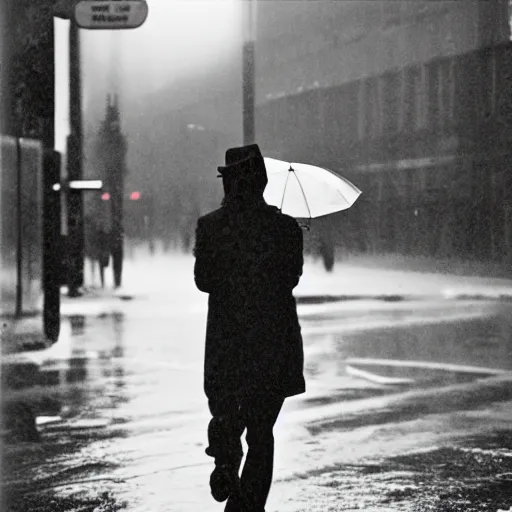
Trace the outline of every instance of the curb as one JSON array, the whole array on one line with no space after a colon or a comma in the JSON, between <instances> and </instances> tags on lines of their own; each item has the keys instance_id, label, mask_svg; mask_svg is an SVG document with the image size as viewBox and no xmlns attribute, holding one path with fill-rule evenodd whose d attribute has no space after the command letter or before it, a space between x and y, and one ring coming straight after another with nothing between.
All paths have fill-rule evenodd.
<instances>
[{"instance_id":1,"label":"curb","mask_svg":"<svg viewBox=\"0 0 512 512\"><path fill-rule=\"evenodd\" d=\"M327 294L315 295L301 295L295 296L297 305L313 305L337 302L360 301L367 300L387 302L406 302L432 300L448 300L501 301L512 302L512 293L498 293L490 291L483 293L452 292L448 290L436 295L387 294L377 294L331 295Z\"/></svg>"},{"instance_id":2,"label":"curb","mask_svg":"<svg viewBox=\"0 0 512 512\"><path fill-rule=\"evenodd\" d=\"M300 295L295 297L298 305L322 304L327 303L349 301L372 300L376 300L390 302L396 302L429 299L436 298L432 296L408 295L397 294L363 295L356 294L354 295Z\"/></svg>"}]
</instances>

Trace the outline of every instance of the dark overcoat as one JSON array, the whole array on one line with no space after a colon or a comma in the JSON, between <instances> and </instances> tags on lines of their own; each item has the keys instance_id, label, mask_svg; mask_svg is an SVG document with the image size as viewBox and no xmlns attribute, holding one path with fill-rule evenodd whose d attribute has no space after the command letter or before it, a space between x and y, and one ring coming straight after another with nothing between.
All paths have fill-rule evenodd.
<instances>
[{"instance_id":1,"label":"dark overcoat","mask_svg":"<svg viewBox=\"0 0 512 512\"><path fill-rule=\"evenodd\" d=\"M298 283L303 268L303 238L301 229L293 218L283 214L276 208L262 201L248 207L232 208L224 206L200 218L197 222L194 271L196 285L202 291L210 294L205 348L204 389L208 398L230 395L249 396L255 393L273 393L285 397L302 393L306 390L303 374L304 359L302 337L292 290Z\"/></svg>"}]
</instances>

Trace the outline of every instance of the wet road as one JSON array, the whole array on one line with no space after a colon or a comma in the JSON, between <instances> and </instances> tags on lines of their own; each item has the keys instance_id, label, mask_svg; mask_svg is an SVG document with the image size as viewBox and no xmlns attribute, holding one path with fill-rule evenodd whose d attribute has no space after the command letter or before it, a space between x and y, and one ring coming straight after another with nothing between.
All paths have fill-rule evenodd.
<instances>
[{"instance_id":1,"label":"wet road","mask_svg":"<svg viewBox=\"0 0 512 512\"><path fill-rule=\"evenodd\" d=\"M81 299L64 307L68 315L60 341L40 361L39 385L16 392L41 404L41 413L56 416L54 401L60 404L59 418L39 418L44 443L30 449L25 446L8 447L6 479L14 496L49 488L62 497L80 495L85 501L101 492L112 492L101 499L113 510L124 504L131 511L198 510L205 502L218 507L210 498L207 485L211 462L204 454L207 411L202 388L202 361L207 297L190 286L191 262L186 258L177 258L166 274L167 264L159 260L160 270L128 282L126 295L100 299ZM331 472L342 461L353 464L378 453L387 455L428 444L439 437L444 420L430 416L466 410L479 395L484 405L490 397L478 387L484 378L506 378L512 367L510 335L512 303L492 301L429 299L413 301L364 300L299 305L305 347L307 394L288 400L276 428L276 478L285 490L302 478ZM498 384L491 397L512 399L508 384ZM394 434L392 446L376 429L386 424ZM286 501L283 492L276 491L273 504L284 510ZM417 423L413 428L395 425L406 420L422 423L419 436ZM507 418L500 418L497 425L507 424Z\"/></svg>"}]
</instances>

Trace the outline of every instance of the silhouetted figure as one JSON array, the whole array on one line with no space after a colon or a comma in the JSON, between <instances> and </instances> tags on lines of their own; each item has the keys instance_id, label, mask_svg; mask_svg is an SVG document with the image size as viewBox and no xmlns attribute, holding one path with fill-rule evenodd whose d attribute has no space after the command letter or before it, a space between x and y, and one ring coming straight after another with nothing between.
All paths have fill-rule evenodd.
<instances>
[{"instance_id":1,"label":"silhouetted figure","mask_svg":"<svg viewBox=\"0 0 512 512\"><path fill-rule=\"evenodd\" d=\"M302 231L295 220L264 202L263 195L267 180L264 162L257 145L229 149L226 154L226 167L219 167L226 195L220 208L200 218L197 223L195 253L195 283L200 290L210 294L206 339L204 387L212 417L208 427L209 445L205 452L215 459L215 468L210 478L211 493L218 502L228 499L225 512L263 512L272 481L274 450L273 427L286 397L305 392L303 372L303 343L292 289L298 284L303 265L303 240ZM248 454L239 480L238 473L242 457L241 435L247 427Z\"/></svg>"},{"instance_id":2,"label":"silhouetted figure","mask_svg":"<svg viewBox=\"0 0 512 512\"><path fill-rule=\"evenodd\" d=\"M86 226L85 255L91 263L91 270L93 285L96 279L96 266L98 266L100 273L100 280L102 289L105 285L105 268L108 267L110 259L110 234L92 218L88 218L86 221Z\"/></svg>"},{"instance_id":3,"label":"silhouetted figure","mask_svg":"<svg viewBox=\"0 0 512 512\"><path fill-rule=\"evenodd\" d=\"M87 235L85 247L86 255L89 259L91 263L92 277L94 283L95 279L95 269L97 264L99 270L101 286L103 289L105 282L104 280L105 268L108 267L110 258L110 235L107 231L89 218L87 221L88 225Z\"/></svg>"},{"instance_id":4,"label":"silhouetted figure","mask_svg":"<svg viewBox=\"0 0 512 512\"><path fill-rule=\"evenodd\" d=\"M325 238L321 238L319 245L319 253L322 258L325 270L331 272L333 269L335 261L335 252L334 245L332 241Z\"/></svg>"},{"instance_id":5,"label":"silhouetted figure","mask_svg":"<svg viewBox=\"0 0 512 512\"><path fill-rule=\"evenodd\" d=\"M110 253L110 236L108 232L102 228L98 232L97 236L98 250L98 262L100 271L100 275L101 287L104 288L105 280L105 268L109 267Z\"/></svg>"},{"instance_id":6,"label":"silhouetted figure","mask_svg":"<svg viewBox=\"0 0 512 512\"><path fill-rule=\"evenodd\" d=\"M111 240L111 247L112 263L114 283L114 287L117 288L121 287L122 281L122 274L124 255L123 246L123 242L122 238L117 237Z\"/></svg>"}]
</instances>

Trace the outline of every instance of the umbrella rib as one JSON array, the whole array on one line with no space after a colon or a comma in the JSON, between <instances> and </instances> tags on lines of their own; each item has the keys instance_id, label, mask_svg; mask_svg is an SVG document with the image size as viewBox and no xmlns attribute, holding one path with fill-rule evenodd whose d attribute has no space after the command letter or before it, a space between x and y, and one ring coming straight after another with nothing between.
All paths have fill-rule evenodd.
<instances>
[{"instance_id":1,"label":"umbrella rib","mask_svg":"<svg viewBox=\"0 0 512 512\"><path fill-rule=\"evenodd\" d=\"M286 191L287 186L290 174L290 172L288 172L287 176L287 180L286 180L283 192L282 202L281 203L280 210L282 211L283 206L285 197Z\"/></svg>"},{"instance_id":2,"label":"umbrella rib","mask_svg":"<svg viewBox=\"0 0 512 512\"><path fill-rule=\"evenodd\" d=\"M337 191L343 199L344 200L345 200L347 204L350 204L350 200L349 202L347 199L339 189L336 189Z\"/></svg>"},{"instance_id":3,"label":"umbrella rib","mask_svg":"<svg viewBox=\"0 0 512 512\"><path fill-rule=\"evenodd\" d=\"M342 179L342 177L340 176L335 172L329 169L325 168L322 168L339 179ZM348 203L346 204L350 204L350 202L339 189L336 189L337 191L343 199L344 200Z\"/></svg>"},{"instance_id":4,"label":"umbrella rib","mask_svg":"<svg viewBox=\"0 0 512 512\"><path fill-rule=\"evenodd\" d=\"M312 218L311 213L308 202L306 197L305 192L299 179L294 170L292 170L293 173L298 183L302 193L307 209L308 209L309 217Z\"/></svg>"}]
</instances>

